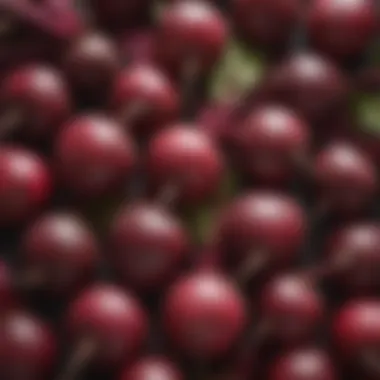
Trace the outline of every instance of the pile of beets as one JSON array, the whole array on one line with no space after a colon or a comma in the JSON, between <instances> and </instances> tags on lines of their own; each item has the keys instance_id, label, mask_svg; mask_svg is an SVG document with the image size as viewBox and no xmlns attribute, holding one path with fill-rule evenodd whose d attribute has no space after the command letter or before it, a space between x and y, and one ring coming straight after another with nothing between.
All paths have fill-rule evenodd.
<instances>
[{"instance_id":1,"label":"pile of beets","mask_svg":"<svg viewBox=\"0 0 380 380\"><path fill-rule=\"evenodd\" d=\"M377 0L0 0L0 380L380 380L380 220L378 174L380 165L380 8Z\"/></svg>"}]
</instances>

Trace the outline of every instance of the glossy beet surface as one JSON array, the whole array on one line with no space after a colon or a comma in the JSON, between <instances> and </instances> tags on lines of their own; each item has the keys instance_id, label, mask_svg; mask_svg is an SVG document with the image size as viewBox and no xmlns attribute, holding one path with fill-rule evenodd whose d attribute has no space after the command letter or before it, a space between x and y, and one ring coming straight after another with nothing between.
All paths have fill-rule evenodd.
<instances>
[{"instance_id":1,"label":"glossy beet surface","mask_svg":"<svg viewBox=\"0 0 380 380\"><path fill-rule=\"evenodd\" d=\"M181 221L167 211L164 206L146 203L139 203L126 206L120 210L111 226L110 238L113 249L113 256L116 270L126 282L140 289L158 290L156 289L171 280L174 274L176 274L190 250L190 239Z\"/></svg>"},{"instance_id":2,"label":"glossy beet surface","mask_svg":"<svg viewBox=\"0 0 380 380\"><path fill-rule=\"evenodd\" d=\"M370 159L365 152L348 143L338 141L326 145L317 155L314 162L314 177L315 183L320 191L323 201L329 207L338 212L349 213L361 211L371 200L378 186L376 169Z\"/></svg>"},{"instance_id":3,"label":"glossy beet surface","mask_svg":"<svg viewBox=\"0 0 380 380\"><path fill-rule=\"evenodd\" d=\"M26 312L20 311L12 311L5 315L0 322L0 375L2 379L7 380L19 379L22 380L37 380L51 375L51 370L56 363L57 347L54 335L50 329L43 321L32 315Z\"/></svg>"},{"instance_id":4,"label":"glossy beet surface","mask_svg":"<svg viewBox=\"0 0 380 380\"><path fill-rule=\"evenodd\" d=\"M327 259L336 270L333 274L334 279L343 289L354 293L369 292L377 290L380 285L378 273L380 269L380 226L376 223L353 223L341 228L332 235L328 244L327 253Z\"/></svg>"},{"instance_id":5,"label":"glossy beet surface","mask_svg":"<svg viewBox=\"0 0 380 380\"><path fill-rule=\"evenodd\" d=\"M240 196L229 205L222 216L218 233L220 248L227 257L228 261L234 262L238 261L248 262L254 256L265 256L265 266L276 266L292 261L297 254L305 236L306 222L304 212L295 200L285 195L273 192L256 191Z\"/></svg>"},{"instance_id":6,"label":"glossy beet surface","mask_svg":"<svg viewBox=\"0 0 380 380\"><path fill-rule=\"evenodd\" d=\"M173 362L168 359L164 357L156 356L148 356L140 359L132 365L127 367L122 373L119 380L148 380L152 378L164 378L168 380L183 380L183 375Z\"/></svg>"},{"instance_id":7,"label":"glossy beet surface","mask_svg":"<svg viewBox=\"0 0 380 380\"><path fill-rule=\"evenodd\" d=\"M186 124L178 124L170 127L155 136L150 142L148 146L147 159L147 169L152 180L152 184L158 193L173 189L173 197L177 200L189 203L195 203L200 202L215 194L221 182L223 173L223 159L217 147L208 135L194 126Z\"/></svg>"},{"instance_id":8,"label":"glossy beet surface","mask_svg":"<svg viewBox=\"0 0 380 380\"><path fill-rule=\"evenodd\" d=\"M348 92L348 87L346 79L338 67L328 60L314 53L303 52L301 53L294 53L273 68L268 75L265 84L268 97L273 99L277 99L292 107L310 120L317 119L332 111L345 100Z\"/></svg>"},{"instance_id":9,"label":"glossy beet surface","mask_svg":"<svg viewBox=\"0 0 380 380\"><path fill-rule=\"evenodd\" d=\"M179 109L179 99L178 94L173 85L163 72L156 67L148 64L136 63L120 72L114 81L110 103L115 116L123 123L126 129L130 129L138 135L148 137L159 128L164 126L178 115Z\"/></svg>"},{"instance_id":10,"label":"glossy beet surface","mask_svg":"<svg viewBox=\"0 0 380 380\"><path fill-rule=\"evenodd\" d=\"M25 221L45 206L50 197L52 188L51 174L45 162L37 155L33 152L20 147L3 145L0 149L0 170L1 176L0 193L0 224L5 225L9 225Z\"/></svg>"},{"instance_id":11,"label":"glossy beet surface","mask_svg":"<svg viewBox=\"0 0 380 380\"><path fill-rule=\"evenodd\" d=\"M44 215L34 221L24 233L21 243L22 261L21 276L35 276L35 283L31 282L28 286L42 289L55 295L64 294L77 290L93 276L98 262L98 244L97 239L87 223L76 215L65 212L51 213ZM24 278L27 286L28 279Z\"/></svg>"},{"instance_id":12,"label":"glossy beet surface","mask_svg":"<svg viewBox=\"0 0 380 380\"><path fill-rule=\"evenodd\" d=\"M58 70L50 66L34 64L19 68L12 72L5 80L0 87L0 99L2 107L2 125L4 129L4 135L9 134L17 128L23 127L22 132L30 136L42 138L51 137L59 128L62 122L70 115L71 109L71 97L65 79Z\"/></svg>"},{"instance_id":13,"label":"glossy beet surface","mask_svg":"<svg viewBox=\"0 0 380 380\"><path fill-rule=\"evenodd\" d=\"M159 21L158 30L158 54L161 61L167 67L172 70L180 70L180 72L190 70L198 71L211 68L221 56L227 36L227 27L223 18L218 9L214 7L211 3L200 1L192 1L191 0L176 2L164 9ZM193 69L190 65L194 65Z\"/></svg>"},{"instance_id":14,"label":"glossy beet surface","mask_svg":"<svg viewBox=\"0 0 380 380\"><path fill-rule=\"evenodd\" d=\"M90 358L95 360L95 363L107 365L118 365L127 360L131 360L138 352L144 342L147 334L148 324L145 313L139 301L132 295L123 289L113 285L103 284L93 284L92 286L83 290L73 302L69 306L66 317L66 326L75 350L75 345L81 345L83 341L88 340L94 347L93 356Z\"/></svg>"},{"instance_id":15,"label":"glossy beet surface","mask_svg":"<svg viewBox=\"0 0 380 380\"><path fill-rule=\"evenodd\" d=\"M305 160L309 147L310 134L308 126L304 121L290 110L277 105L269 105L253 110L242 125L234 132L236 148L239 156L239 166L244 167L246 172L252 179L261 182L272 184L281 183L294 179L299 172L299 160Z\"/></svg>"},{"instance_id":16,"label":"glossy beet surface","mask_svg":"<svg viewBox=\"0 0 380 380\"><path fill-rule=\"evenodd\" d=\"M314 287L312 283L300 276L288 274L275 277L267 283L263 289L261 296L261 301L262 319L268 324L270 333L275 339L288 344L298 343L307 340L316 333L317 329L320 325L324 312L324 302L322 297Z\"/></svg>"},{"instance_id":17,"label":"glossy beet surface","mask_svg":"<svg viewBox=\"0 0 380 380\"><path fill-rule=\"evenodd\" d=\"M286 353L278 358L273 364L270 374L269 379L274 380L337 380L338 378L334 365L327 353L315 348L303 348Z\"/></svg>"},{"instance_id":18,"label":"glossy beet surface","mask_svg":"<svg viewBox=\"0 0 380 380\"><path fill-rule=\"evenodd\" d=\"M174 342L190 356L206 359L218 356L224 353L235 344L245 325L246 319L246 313L244 301L241 295L230 280L222 275L206 271L189 275L180 279L172 285L166 296L163 307L163 318L165 329Z\"/></svg>"},{"instance_id":19,"label":"glossy beet surface","mask_svg":"<svg viewBox=\"0 0 380 380\"><path fill-rule=\"evenodd\" d=\"M351 1L331 0L313 0L311 2L308 19L308 29L311 42L318 48L324 52L339 58L348 58L363 53L375 35L377 18L375 1L369 0L355 0Z\"/></svg>"},{"instance_id":20,"label":"glossy beet surface","mask_svg":"<svg viewBox=\"0 0 380 380\"><path fill-rule=\"evenodd\" d=\"M98 196L127 183L128 177L135 163L135 147L133 142L116 121L100 114L91 114L78 117L64 125L62 130L55 143L55 155L57 168L64 186L82 196Z\"/></svg>"}]
</instances>

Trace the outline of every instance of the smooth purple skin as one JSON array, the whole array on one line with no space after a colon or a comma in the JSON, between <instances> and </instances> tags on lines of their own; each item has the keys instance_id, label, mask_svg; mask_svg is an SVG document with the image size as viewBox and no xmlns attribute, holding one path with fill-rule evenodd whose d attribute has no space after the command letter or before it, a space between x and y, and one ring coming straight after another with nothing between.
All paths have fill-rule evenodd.
<instances>
[{"instance_id":1,"label":"smooth purple skin","mask_svg":"<svg viewBox=\"0 0 380 380\"><path fill-rule=\"evenodd\" d=\"M348 142L342 141L333 141L323 147L321 151L315 157L313 165L313 175L314 181L319 191L321 199L332 212L336 212L342 214L354 214L362 211L372 200L378 186L378 178L376 168L368 155L358 147Z\"/></svg>"},{"instance_id":2,"label":"smooth purple skin","mask_svg":"<svg viewBox=\"0 0 380 380\"><path fill-rule=\"evenodd\" d=\"M112 81L116 76L121 66L121 59L116 45L112 39L100 32L93 32L81 36L72 43L65 55L64 59L64 68L67 75L74 87L80 90L100 92L107 92L106 90L110 85Z\"/></svg>"},{"instance_id":3,"label":"smooth purple skin","mask_svg":"<svg viewBox=\"0 0 380 380\"><path fill-rule=\"evenodd\" d=\"M324 117L330 112L332 112L346 102L349 91L348 81L346 77L334 63L315 53L305 52L292 54L284 60L273 67L268 73L264 81L262 91L263 97L273 102L277 101L289 106L310 122L318 120Z\"/></svg>"},{"instance_id":4,"label":"smooth purple skin","mask_svg":"<svg viewBox=\"0 0 380 380\"><path fill-rule=\"evenodd\" d=\"M134 31L128 31L121 35L118 39L118 45L122 56L125 61L132 63L148 63L153 64L156 60L156 46L155 48L156 37L153 29L138 29Z\"/></svg>"},{"instance_id":5,"label":"smooth purple skin","mask_svg":"<svg viewBox=\"0 0 380 380\"><path fill-rule=\"evenodd\" d=\"M343 291L356 295L361 295L371 293L380 288L380 225L372 222L356 222L341 228L330 236L327 246L326 258L328 263L333 267L337 265L337 270L331 274L333 282L338 284Z\"/></svg>"},{"instance_id":6,"label":"smooth purple skin","mask_svg":"<svg viewBox=\"0 0 380 380\"><path fill-rule=\"evenodd\" d=\"M333 57L340 59L348 59L363 53L375 36L377 20L377 11L375 1L371 0L353 0L349 1L333 0L312 0L310 7L307 22L307 28L311 42L319 50Z\"/></svg>"},{"instance_id":7,"label":"smooth purple skin","mask_svg":"<svg viewBox=\"0 0 380 380\"><path fill-rule=\"evenodd\" d=\"M159 60L171 72L179 73L181 75L190 68L185 67L185 63L190 60L194 61L196 75L200 72L210 70L218 60L223 52L228 34L227 25L222 15L216 7L209 3L200 1L191 1L187 0L168 5L164 10L158 22L157 42L156 47Z\"/></svg>"},{"instance_id":8,"label":"smooth purple skin","mask_svg":"<svg viewBox=\"0 0 380 380\"><path fill-rule=\"evenodd\" d=\"M292 33L295 29L300 15L301 0L232 0L233 13L233 17L236 27L245 39L252 43L267 46L283 44L288 41Z\"/></svg>"},{"instance_id":9,"label":"smooth purple skin","mask_svg":"<svg viewBox=\"0 0 380 380\"><path fill-rule=\"evenodd\" d=\"M52 368L56 363L58 349L56 340L50 328L43 321L32 315L26 312L20 311L11 311L2 318L0 322L0 375L1 379L6 380L20 379L21 380L39 380L43 378L50 378Z\"/></svg>"},{"instance_id":10,"label":"smooth purple skin","mask_svg":"<svg viewBox=\"0 0 380 380\"><path fill-rule=\"evenodd\" d=\"M15 15L22 20L26 21L30 24L35 26L46 33L56 38L68 40L80 33L83 27L76 11L73 6L72 2L59 2L55 0L49 0L38 2L30 0L2 0L0 7L10 13Z\"/></svg>"},{"instance_id":11,"label":"smooth purple skin","mask_svg":"<svg viewBox=\"0 0 380 380\"><path fill-rule=\"evenodd\" d=\"M71 114L72 102L69 86L67 85L65 77L58 70L51 66L42 64L30 64L14 70L4 79L0 88L0 99L4 114L11 108L20 113L21 121L21 125L15 124L15 133L19 132L17 128L23 128L22 133L37 139L48 139L55 135L61 126Z\"/></svg>"},{"instance_id":12,"label":"smooth purple skin","mask_svg":"<svg viewBox=\"0 0 380 380\"><path fill-rule=\"evenodd\" d=\"M279 275L270 280L264 287L261 294L261 319L269 324L270 334L275 340L287 345L298 344L306 341L315 335L317 329L322 321L325 309L322 297L314 287L313 283L309 282L300 276L289 274Z\"/></svg>"},{"instance_id":13,"label":"smooth purple skin","mask_svg":"<svg viewBox=\"0 0 380 380\"><path fill-rule=\"evenodd\" d=\"M190 250L190 239L181 221L167 211L164 206L158 204L139 203L132 205L128 205L120 209L117 215L111 224L110 239L113 248L111 258L115 265L115 269L126 283L140 290L157 290L173 279Z\"/></svg>"},{"instance_id":14,"label":"smooth purple skin","mask_svg":"<svg viewBox=\"0 0 380 380\"><path fill-rule=\"evenodd\" d=\"M311 138L309 126L304 120L291 110L280 105L267 105L256 107L238 127L233 131L234 141L239 167L242 168L248 177L261 183L272 185L279 185L288 183L298 175L300 171L300 160L307 160L310 142Z\"/></svg>"},{"instance_id":15,"label":"smooth purple skin","mask_svg":"<svg viewBox=\"0 0 380 380\"><path fill-rule=\"evenodd\" d=\"M0 187L0 224L3 226L18 224L24 222L33 216L45 206L50 198L52 190L52 181L50 171L43 160L33 152L22 148L3 145L0 149L0 173L2 173L2 179Z\"/></svg>"},{"instance_id":16,"label":"smooth purple skin","mask_svg":"<svg viewBox=\"0 0 380 380\"><path fill-rule=\"evenodd\" d=\"M183 380L183 375L179 369L175 364L165 357L155 356L147 356L140 359L131 365L126 367L122 372L118 380L149 380L155 378L159 379L172 380Z\"/></svg>"},{"instance_id":17,"label":"smooth purple skin","mask_svg":"<svg viewBox=\"0 0 380 380\"><path fill-rule=\"evenodd\" d=\"M133 140L126 134L121 125L112 119L102 114L88 114L78 116L73 120L66 123L63 127L55 142L55 156L58 172L64 185L74 193L81 197L91 197L95 198L113 191L124 185L134 166L136 150Z\"/></svg>"},{"instance_id":18,"label":"smooth purple skin","mask_svg":"<svg viewBox=\"0 0 380 380\"><path fill-rule=\"evenodd\" d=\"M269 380L338 380L338 375L333 362L327 353L317 348L310 347L312 348L301 348L281 354L271 365L270 369Z\"/></svg>"},{"instance_id":19,"label":"smooth purple skin","mask_svg":"<svg viewBox=\"0 0 380 380\"><path fill-rule=\"evenodd\" d=\"M278 267L291 262L297 254L306 236L306 229L307 223L304 211L295 199L281 193L261 190L262 191L254 191L238 196L225 209L220 218L217 236L218 245L228 265L238 265L251 254L262 251L267 254L269 259L264 267Z\"/></svg>"},{"instance_id":20,"label":"smooth purple skin","mask_svg":"<svg viewBox=\"0 0 380 380\"><path fill-rule=\"evenodd\" d=\"M209 271L201 271L181 278L170 287L165 299L162 312L165 329L175 344L189 356L205 360L222 355L236 343L246 324L246 306L243 298L239 291L229 279L218 273Z\"/></svg>"},{"instance_id":21,"label":"smooth purple skin","mask_svg":"<svg viewBox=\"0 0 380 380\"><path fill-rule=\"evenodd\" d=\"M168 187L173 186L176 192L176 201L185 205L192 204L199 204L215 194L221 184L224 168L224 164L222 155L214 141L204 132L200 130L195 126L186 124L174 124L157 134L150 141L147 150L147 168L152 186L158 195Z\"/></svg>"},{"instance_id":22,"label":"smooth purple skin","mask_svg":"<svg viewBox=\"0 0 380 380\"><path fill-rule=\"evenodd\" d=\"M134 295L115 285L95 283L81 292L73 302L69 305L66 316L66 327L72 344L80 344L84 338L91 340L97 348L96 353L92 359L98 365L113 368L133 359L145 342L148 332L148 323L147 316L140 302Z\"/></svg>"},{"instance_id":23,"label":"smooth purple skin","mask_svg":"<svg viewBox=\"0 0 380 380\"><path fill-rule=\"evenodd\" d=\"M86 222L76 215L66 212L49 212L36 219L26 230L21 238L21 248L22 264L21 271L40 271L43 280L42 284L38 284L36 290L40 289L51 295L62 296L69 295L82 287L93 277L99 261L99 252L97 238Z\"/></svg>"},{"instance_id":24,"label":"smooth purple skin","mask_svg":"<svg viewBox=\"0 0 380 380\"><path fill-rule=\"evenodd\" d=\"M377 299L371 298L360 298L349 301L338 310L332 322L332 333L335 344L338 349L340 354L344 359L366 367L365 363L361 362L367 354L373 354L377 357L380 346L380 304Z\"/></svg>"}]
</instances>

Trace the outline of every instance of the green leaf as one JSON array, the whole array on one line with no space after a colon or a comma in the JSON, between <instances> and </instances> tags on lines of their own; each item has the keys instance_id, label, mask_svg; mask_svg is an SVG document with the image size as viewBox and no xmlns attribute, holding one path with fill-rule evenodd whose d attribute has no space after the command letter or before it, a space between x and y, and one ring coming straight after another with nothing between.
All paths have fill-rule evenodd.
<instances>
[{"instance_id":1,"label":"green leaf","mask_svg":"<svg viewBox=\"0 0 380 380\"><path fill-rule=\"evenodd\" d=\"M256 51L252 51L241 43L235 40L230 40L224 56L215 71L211 80L210 91L210 97L218 101L229 99L232 97L240 97L248 91L255 87L262 77L265 66L265 61L263 55Z\"/></svg>"},{"instance_id":2,"label":"green leaf","mask_svg":"<svg viewBox=\"0 0 380 380\"><path fill-rule=\"evenodd\" d=\"M374 94L367 94L365 95L361 95L355 102L355 106L356 116L360 126L367 132L376 134L380 134L380 95Z\"/></svg>"}]
</instances>

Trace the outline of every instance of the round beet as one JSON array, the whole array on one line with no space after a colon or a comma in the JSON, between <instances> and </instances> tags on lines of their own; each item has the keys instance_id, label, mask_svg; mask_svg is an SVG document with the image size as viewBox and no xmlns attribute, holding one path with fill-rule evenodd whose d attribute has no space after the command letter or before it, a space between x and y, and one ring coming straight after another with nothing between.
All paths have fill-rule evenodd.
<instances>
[{"instance_id":1,"label":"round beet","mask_svg":"<svg viewBox=\"0 0 380 380\"><path fill-rule=\"evenodd\" d=\"M121 209L111 225L110 239L113 248L112 255L116 270L126 282L139 289L155 290L170 281L177 271L190 249L190 239L180 220L159 205L144 203L139 203L126 206Z\"/></svg>"},{"instance_id":2,"label":"round beet","mask_svg":"<svg viewBox=\"0 0 380 380\"><path fill-rule=\"evenodd\" d=\"M132 365L127 367L122 373L119 380L148 380L155 379L178 380L183 380L183 375L176 365L166 358L157 356L148 356L140 359Z\"/></svg>"},{"instance_id":3,"label":"round beet","mask_svg":"<svg viewBox=\"0 0 380 380\"><path fill-rule=\"evenodd\" d=\"M163 322L167 332L175 344L190 356L207 360L223 354L235 344L245 325L246 319L246 310L244 300L242 296L229 279L218 273L206 271L192 274L182 278L172 285L165 298L163 310Z\"/></svg>"},{"instance_id":4,"label":"round beet","mask_svg":"<svg viewBox=\"0 0 380 380\"><path fill-rule=\"evenodd\" d=\"M324 302L322 297L314 287L313 283L306 280L302 276L289 274L279 275L270 280L264 287L261 294L261 317L264 323L268 325L269 333L273 338L280 341L285 344L290 344L299 343L311 338L315 334L317 329L321 324L324 313Z\"/></svg>"},{"instance_id":5,"label":"round beet","mask_svg":"<svg viewBox=\"0 0 380 380\"><path fill-rule=\"evenodd\" d=\"M179 98L176 90L168 78L156 67L146 64L137 63L122 70L115 79L111 96L110 105L117 118L118 118L125 124L126 128L133 128L135 133L140 136L148 137L158 129L162 127L167 123L175 119L179 111Z\"/></svg>"},{"instance_id":6,"label":"round beet","mask_svg":"<svg viewBox=\"0 0 380 380\"><path fill-rule=\"evenodd\" d=\"M50 329L43 321L32 315L22 311L11 311L4 315L0 320L0 377L4 380L12 380L16 379L25 380L39 380L43 378L50 378L52 368L56 361L57 349L55 338Z\"/></svg>"},{"instance_id":7,"label":"round beet","mask_svg":"<svg viewBox=\"0 0 380 380\"><path fill-rule=\"evenodd\" d=\"M351 213L361 211L367 204L371 202L377 188L377 175L376 168L368 156L358 148L351 144L346 142L334 141L325 146L317 155L314 161L314 180L322 199L322 204L324 203L334 211L341 213Z\"/></svg>"},{"instance_id":8,"label":"round beet","mask_svg":"<svg viewBox=\"0 0 380 380\"><path fill-rule=\"evenodd\" d=\"M147 317L140 303L133 295L121 288L113 285L97 283L84 290L69 306L66 317L66 328L71 341L74 346L65 374L70 379L75 377L91 363L95 363L101 367L114 368L127 361L133 359L146 339L148 327Z\"/></svg>"},{"instance_id":9,"label":"round beet","mask_svg":"<svg viewBox=\"0 0 380 380\"><path fill-rule=\"evenodd\" d=\"M331 112L345 101L348 94L348 89L347 80L339 69L332 63L323 57L313 53L303 52L301 53L295 53L270 70L264 84L264 90L271 99L276 99L292 107L299 112L309 120L319 119L327 113Z\"/></svg>"},{"instance_id":10,"label":"round beet","mask_svg":"<svg viewBox=\"0 0 380 380\"><path fill-rule=\"evenodd\" d=\"M236 148L238 155L239 166L244 168L248 175L254 179L267 184L281 184L295 178L295 175L299 173L298 167L299 161L305 159L309 146L310 136L308 125L300 118L290 110L277 105L268 105L254 109L241 126L241 127L234 132Z\"/></svg>"},{"instance_id":11,"label":"round beet","mask_svg":"<svg viewBox=\"0 0 380 380\"><path fill-rule=\"evenodd\" d=\"M376 299L357 299L349 302L340 309L333 322L333 336L342 356L347 360L355 363L359 365L364 369L378 377L379 373L380 332L380 302Z\"/></svg>"},{"instance_id":12,"label":"round beet","mask_svg":"<svg viewBox=\"0 0 380 380\"><path fill-rule=\"evenodd\" d=\"M157 54L166 67L181 74L185 71L191 71L197 74L201 71L210 69L220 57L223 51L227 36L227 28L226 23L221 13L210 3L198 0L187 0L173 3L169 5L164 9L159 21L158 30L158 40L156 44L158 50Z\"/></svg>"},{"instance_id":13,"label":"round beet","mask_svg":"<svg viewBox=\"0 0 380 380\"><path fill-rule=\"evenodd\" d=\"M0 147L0 171L1 175L0 194L0 225L7 225L24 222L45 206L50 197L52 189L52 184L50 171L42 159L33 152L20 147L8 146L4 145Z\"/></svg>"},{"instance_id":14,"label":"round beet","mask_svg":"<svg viewBox=\"0 0 380 380\"><path fill-rule=\"evenodd\" d=\"M2 109L0 132L1 136L5 136L22 127L25 134L32 137L44 138L51 137L58 129L62 123L69 117L71 110L71 97L64 77L54 68L49 66L36 64L19 68L9 74L4 80L0 89L0 102Z\"/></svg>"},{"instance_id":15,"label":"round beet","mask_svg":"<svg viewBox=\"0 0 380 380\"><path fill-rule=\"evenodd\" d=\"M365 293L374 291L380 288L380 280L379 276L380 270L380 224L369 222L351 224L340 229L331 236L329 243L327 252L328 260L333 269L333 279L340 285L342 289L352 293Z\"/></svg>"},{"instance_id":16,"label":"round beet","mask_svg":"<svg viewBox=\"0 0 380 380\"><path fill-rule=\"evenodd\" d=\"M74 214L65 212L50 212L40 217L31 225L27 229L21 239L21 273L20 282L26 281L24 285L30 288L40 289L53 294L68 294L77 290L93 276L98 260L98 243L96 237L87 224L81 218Z\"/></svg>"},{"instance_id":17,"label":"round beet","mask_svg":"<svg viewBox=\"0 0 380 380\"><path fill-rule=\"evenodd\" d=\"M269 380L338 380L338 375L336 372L334 364L326 352L316 348L301 348L284 354L274 361L273 366L270 371Z\"/></svg>"},{"instance_id":18,"label":"round beet","mask_svg":"<svg viewBox=\"0 0 380 380\"><path fill-rule=\"evenodd\" d=\"M68 76L75 87L80 90L104 92L106 87L110 85L113 79L121 66L120 58L118 52L117 47L110 38L105 35L95 32L84 35L75 40L66 53L64 60L64 66Z\"/></svg>"},{"instance_id":19,"label":"round beet","mask_svg":"<svg viewBox=\"0 0 380 380\"><path fill-rule=\"evenodd\" d=\"M197 203L202 201L215 194L222 180L223 170L224 165L222 156L214 143L206 133L191 125L177 124L164 130L153 137L148 146L147 159L147 168L153 187L159 192L172 187L174 194L174 198L185 203Z\"/></svg>"},{"instance_id":20,"label":"round beet","mask_svg":"<svg viewBox=\"0 0 380 380\"><path fill-rule=\"evenodd\" d=\"M221 217L217 235L218 242L221 252L225 255L228 265L238 266L238 274L241 269L244 276L248 276L257 270L272 267L281 266L288 263L294 259L305 238L306 226L306 217L302 208L293 198L280 193L269 191L255 191L238 197L226 208Z\"/></svg>"},{"instance_id":21,"label":"round beet","mask_svg":"<svg viewBox=\"0 0 380 380\"><path fill-rule=\"evenodd\" d=\"M376 33L377 13L375 1L371 0L352 0L348 1L336 0L313 0L310 7L307 25L308 30L311 41L316 47L332 56L339 58L348 58L363 53Z\"/></svg>"},{"instance_id":22,"label":"round beet","mask_svg":"<svg viewBox=\"0 0 380 380\"><path fill-rule=\"evenodd\" d=\"M233 15L237 30L247 39L252 43L266 46L278 45L288 41L294 30L300 15L300 11L301 1L297 0L233 0Z\"/></svg>"},{"instance_id":23,"label":"round beet","mask_svg":"<svg viewBox=\"0 0 380 380\"><path fill-rule=\"evenodd\" d=\"M116 121L100 114L89 114L80 116L66 124L55 142L55 157L58 171L65 186L81 196L90 197L100 196L125 184L134 166L136 151L133 141Z\"/></svg>"}]
</instances>

